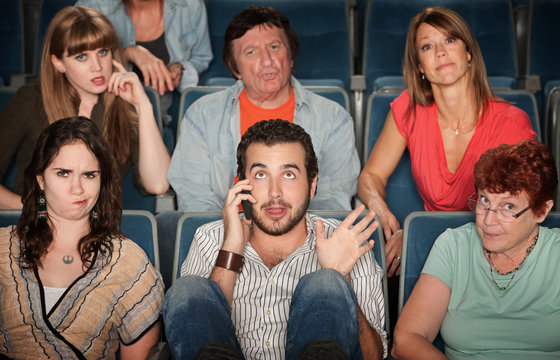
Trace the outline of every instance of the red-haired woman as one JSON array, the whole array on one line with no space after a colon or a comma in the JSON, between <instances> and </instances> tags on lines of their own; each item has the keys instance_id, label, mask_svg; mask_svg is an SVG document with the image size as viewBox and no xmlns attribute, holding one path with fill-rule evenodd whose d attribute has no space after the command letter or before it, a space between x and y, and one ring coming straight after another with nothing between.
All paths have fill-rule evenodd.
<instances>
[{"instance_id":1,"label":"red-haired woman","mask_svg":"<svg viewBox=\"0 0 560 360\"><path fill-rule=\"evenodd\" d=\"M396 324L392 354L396 359L442 359L446 356L451 359L481 358L494 359L560 359L560 283L557 278L560 271L560 230L539 226L553 206L553 199L558 182L554 159L546 146L534 140L525 140L516 145L501 145L484 153L474 167L476 192L469 198L469 205L476 214L476 221L455 229L448 229L436 240L418 280ZM439 331L445 343L445 356L431 344Z\"/></svg>"}]
</instances>

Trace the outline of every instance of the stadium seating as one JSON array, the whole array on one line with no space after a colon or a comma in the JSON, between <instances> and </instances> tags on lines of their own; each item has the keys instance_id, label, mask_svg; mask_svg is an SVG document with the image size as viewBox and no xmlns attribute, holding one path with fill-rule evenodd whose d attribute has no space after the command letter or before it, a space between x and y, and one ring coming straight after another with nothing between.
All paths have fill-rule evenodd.
<instances>
[{"instance_id":1,"label":"stadium seating","mask_svg":"<svg viewBox=\"0 0 560 360\"><path fill-rule=\"evenodd\" d=\"M529 16L528 37L526 59L526 80L523 88L536 92L536 98L540 114L542 119L545 143L549 144L557 139L552 137L555 135L555 124L551 124L551 114L546 112L548 96L554 86L551 82L560 80L560 23L557 18L560 13L560 2L553 0L532 0L529 6Z\"/></svg>"},{"instance_id":2,"label":"stadium seating","mask_svg":"<svg viewBox=\"0 0 560 360\"><path fill-rule=\"evenodd\" d=\"M412 18L423 9L430 6L440 6L449 8L457 12L464 18L471 28L480 46L484 59L491 86L498 88L515 88L517 75L515 40L511 5L508 0L497 0L493 1L479 0L444 0L436 2L432 0L370 0L366 12L366 21L363 50L364 55L362 72L367 80L368 94L386 86L403 86L402 73L402 63L408 26Z\"/></svg>"},{"instance_id":3,"label":"stadium seating","mask_svg":"<svg viewBox=\"0 0 560 360\"><path fill-rule=\"evenodd\" d=\"M329 79L329 85L342 86L349 92L350 77L353 73L349 35L348 10L346 0L262 0L258 1L242 0L208 0L206 5L207 9L210 36L214 58L207 71L201 75L201 85L210 85L209 81L213 78L232 78L231 72L225 67L221 58L224 34L227 26L234 16L250 5L256 4L273 7L279 10L288 17L291 25L299 36L300 47L294 68L294 74L299 79Z\"/></svg>"}]
</instances>

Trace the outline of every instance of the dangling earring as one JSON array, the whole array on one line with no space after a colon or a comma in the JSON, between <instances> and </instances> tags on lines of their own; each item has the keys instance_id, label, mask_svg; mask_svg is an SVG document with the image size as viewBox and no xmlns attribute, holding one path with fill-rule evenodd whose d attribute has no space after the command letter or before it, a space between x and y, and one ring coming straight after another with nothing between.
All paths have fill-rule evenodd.
<instances>
[{"instance_id":1,"label":"dangling earring","mask_svg":"<svg viewBox=\"0 0 560 360\"><path fill-rule=\"evenodd\" d=\"M98 221L98 216L97 205L94 205L94 206L91 211L90 216L91 221L95 223L96 222Z\"/></svg>"},{"instance_id":2,"label":"dangling earring","mask_svg":"<svg viewBox=\"0 0 560 360\"><path fill-rule=\"evenodd\" d=\"M46 208L47 203L44 192L42 189L37 199L37 203L38 219L40 221L45 221L47 218L47 206Z\"/></svg>"},{"instance_id":3,"label":"dangling earring","mask_svg":"<svg viewBox=\"0 0 560 360\"><path fill-rule=\"evenodd\" d=\"M471 62L468 62L468 66L470 69L471 65Z\"/></svg>"},{"instance_id":4,"label":"dangling earring","mask_svg":"<svg viewBox=\"0 0 560 360\"><path fill-rule=\"evenodd\" d=\"M424 80L425 78L425 74L423 73L421 73L421 79Z\"/></svg>"}]
</instances>

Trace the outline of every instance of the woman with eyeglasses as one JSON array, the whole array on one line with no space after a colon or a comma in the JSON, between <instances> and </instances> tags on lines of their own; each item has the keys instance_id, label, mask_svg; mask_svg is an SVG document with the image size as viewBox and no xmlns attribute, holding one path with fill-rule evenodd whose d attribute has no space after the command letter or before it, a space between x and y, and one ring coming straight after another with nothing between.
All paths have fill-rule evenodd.
<instances>
[{"instance_id":1,"label":"woman with eyeglasses","mask_svg":"<svg viewBox=\"0 0 560 360\"><path fill-rule=\"evenodd\" d=\"M469 206L476 214L476 221L455 229L448 229L436 240L418 280L396 324L392 354L397 359L560 359L560 230L540 226L553 206L553 200L558 181L555 163L551 153L545 145L533 140L526 140L514 145L501 145L484 153L474 167L476 193L469 199ZM438 351L431 343L440 331L445 344L445 355Z\"/></svg>"}]
</instances>

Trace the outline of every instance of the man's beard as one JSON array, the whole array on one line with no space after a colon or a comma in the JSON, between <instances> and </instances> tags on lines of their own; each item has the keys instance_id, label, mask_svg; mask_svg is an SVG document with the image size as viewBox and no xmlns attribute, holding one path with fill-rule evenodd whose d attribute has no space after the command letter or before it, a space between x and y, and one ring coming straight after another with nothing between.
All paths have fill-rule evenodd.
<instances>
[{"instance_id":1,"label":"man's beard","mask_svg":"<svg viewBox=\"0 0 560 360\"><path fill-rule=\"evenodd\" d=\"M265 223L265 221L261 221L264 216L265 209L270 206L279 205L285 207L288 211L293 207L280 200L272 200L264 204L260 208L261 211L253 213L253 224L256 226L268 235L277 236L283 235L291 231L302 219L305 215L310 202L310 195L309 193L305 200L288 219L284 218L277 220L268 220L273 222L271 225Z\"/></svg>"}]
</instances>

